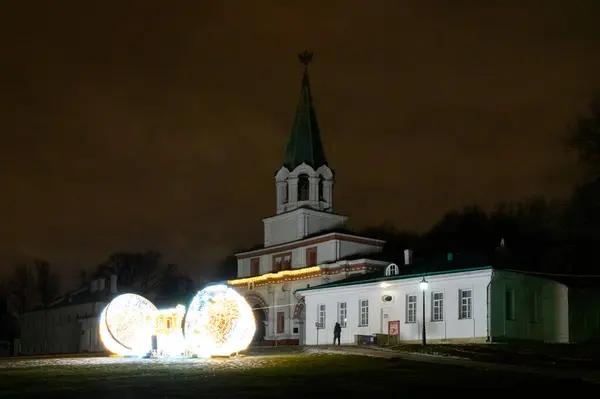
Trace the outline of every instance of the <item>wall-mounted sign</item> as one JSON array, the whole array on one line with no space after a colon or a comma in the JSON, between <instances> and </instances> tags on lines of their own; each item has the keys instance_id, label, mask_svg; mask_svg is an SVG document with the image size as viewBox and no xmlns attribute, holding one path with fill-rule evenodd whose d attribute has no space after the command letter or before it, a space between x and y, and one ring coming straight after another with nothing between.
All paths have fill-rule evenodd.
<instances>
[{"instance_id":1,"label":"wall-mounted sign","mask_svg":"<svg viewBox=\"0 0 600 399\"><path fill-rule=\"evenodd\" d=\"M400 331L400 321L398 320L394 320L396 321L389 321L388 324L388 334L394 336L399 335Z\"/></svg>"}]
</instances>

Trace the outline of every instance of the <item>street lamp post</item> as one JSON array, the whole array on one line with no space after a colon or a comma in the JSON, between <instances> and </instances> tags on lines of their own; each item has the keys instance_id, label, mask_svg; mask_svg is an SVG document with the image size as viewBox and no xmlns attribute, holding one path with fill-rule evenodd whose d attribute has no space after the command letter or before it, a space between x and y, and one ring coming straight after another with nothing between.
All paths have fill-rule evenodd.
<instances>
[{"instance_id":1,"label":"street lamp post","mask_svg":"<svg viewBox=\"0 0 600 399\"><path fill-rule=\"evenodd\" d=\"M422 345L425 346L426 344L426 314L425 309L426 295L426 291L428 287L428 283L425 278L424 276L422 280L420 283L420 288L422 291Z\"/></svg>"}]
</instances>

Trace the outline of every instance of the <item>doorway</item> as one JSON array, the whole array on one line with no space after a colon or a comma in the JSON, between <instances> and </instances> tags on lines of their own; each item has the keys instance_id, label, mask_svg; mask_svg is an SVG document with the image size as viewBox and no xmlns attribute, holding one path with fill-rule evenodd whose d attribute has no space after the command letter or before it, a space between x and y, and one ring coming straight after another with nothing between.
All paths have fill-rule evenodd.
<instances>
[{"instance_id":1,"label":"doorway","mask_svg":"<svg viewBox=\"0 0 600 399\"><path fill-rule=\"evenodd\" d=\"M253 345L260 344L264 341L266 333L266 324L265 326L266 319L266 315L264 310L258 305L253 306L253 312L256 325L256 329L253 340Z\"/></svg>"},{"instance_id":2,"label":"doorway","mask_svg":"<svg viewBox=\"0 0 600 399\"><path fill-rule=\"evenodd\" d=\"M381 310L381 329L380 327L381 334L388 334L389 332L389 308L385 308Z\"/></svg>"}]
</instances>

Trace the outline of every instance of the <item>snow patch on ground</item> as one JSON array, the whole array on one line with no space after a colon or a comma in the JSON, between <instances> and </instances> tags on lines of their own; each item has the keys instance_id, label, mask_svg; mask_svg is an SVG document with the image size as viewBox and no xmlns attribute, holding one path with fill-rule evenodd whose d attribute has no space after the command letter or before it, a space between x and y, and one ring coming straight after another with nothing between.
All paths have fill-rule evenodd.
<instances>
[{"instance_id":1,"label":"snow patch on ground","mask_svg":"<svg viewBox=\"0 0 600 399\"><path fill-rule=\"evenodd\" d=\"M381 358L382 356L374 351L371 354L367 351L355 351L344 349L339 350L324 348L316 348L307 348L304 353L308 354L319 355L342 355L349 356L347 355L356 356L364 356L368 357Z\"/></svg>"},{"instance_id":2,"label":"snow patch on ground","mask_svg":"<svg viewBox=\"0 0 600 399\"><path fill-rule=\"evenodd\" d=\"M409 352L405 352L403 353L414 355L428 357L432 357L449 359L466 360L471 360L467 357L453 356L442 353L429 353Z\"/></svg>"}]
</instances>

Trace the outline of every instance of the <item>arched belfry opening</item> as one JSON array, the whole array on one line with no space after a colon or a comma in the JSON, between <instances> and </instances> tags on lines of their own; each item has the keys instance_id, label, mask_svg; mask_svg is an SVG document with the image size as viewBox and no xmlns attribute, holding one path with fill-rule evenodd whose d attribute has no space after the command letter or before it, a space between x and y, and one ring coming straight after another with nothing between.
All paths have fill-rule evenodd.
<instances>
[{"instance_id":1,"label":"arched belfry opening","mask_svg":"<svg viewBox=\"0 0 600 399\"><path fill-rule=\"evenodd\" d=\"M310 183L309 176L306 174L301 174L298 178L298 201L309 201L310 199Z\"/></svg>"},{"instance_id":2,"label":"arched belfry opening","mask_svg":"<svg viewBox=\"0 0 600 399\"><path fill-rule=\"evenodd\" d=\"M282 204L287 204L289 200L289 192L288 194L289 187L287 182L288 181L284 182L283 187L284 187L282 191Z\"/></svg>"},{"instance_id":3,"label":"arched belfry opening","mask_svg":"<svg viewBox=\"0 0 600 399\"><path fill-rule=\"evenodd\" d=\"M318 186L318 200L321 201L325 201L324 192L324 187L323 182L324 178L321 176L319 177Z\"/></svg>"}]
</instances>

